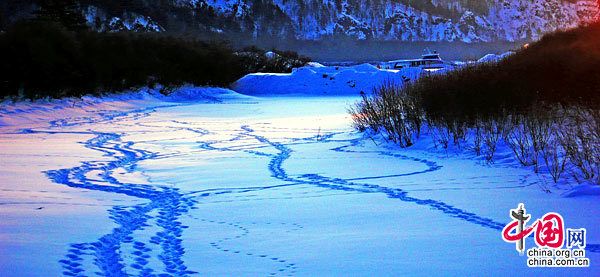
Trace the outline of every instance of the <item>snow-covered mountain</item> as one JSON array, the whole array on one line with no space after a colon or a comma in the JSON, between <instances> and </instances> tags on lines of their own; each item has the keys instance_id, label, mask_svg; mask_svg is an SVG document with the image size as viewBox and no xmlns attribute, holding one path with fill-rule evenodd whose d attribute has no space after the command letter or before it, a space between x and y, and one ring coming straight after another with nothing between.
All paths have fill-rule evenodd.
<instances>
[{"instance_id":1,"label":"snow-covered mountain","mask_svg":"<svg viewBox=\"0 0 600 277\"><path fill-rule=\"evenodd\" d=\"M341 36L359 39L373 39L415 41L517 41L523 39L536 39L546 32L573 27L600 19L600 6L597 0L382 0L163 0L159 1L133 0L128 1L106 0L81 0L80 5L90 25L100 30L117 30L128 29L153 31L235 33L282 38L315 39L332 36Z\"/></svg>"}]
</instances>

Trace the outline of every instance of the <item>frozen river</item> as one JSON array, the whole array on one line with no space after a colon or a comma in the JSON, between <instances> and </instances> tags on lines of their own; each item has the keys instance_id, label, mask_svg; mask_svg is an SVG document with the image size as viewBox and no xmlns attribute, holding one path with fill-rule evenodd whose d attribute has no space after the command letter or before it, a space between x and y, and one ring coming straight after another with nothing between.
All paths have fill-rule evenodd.
<instances>
[{"instance_id":1,"label":"frozen river","mask_svg":"<svg viewBox=\"0 0 600 277\"><path fill-rule=\"evenodd\" d=\"M0 134L0 276L114 275L289 276L339 275L344 276L452 275L472 274L561 275L574 274L597 275L600 262L598 217L600 213L597 195L568 198L539 189L542 179L529 170L503 164L487 165L471 157L433 150L428 144L418 144L412 149L398 149L353 131L346 109L358 98L350 97L268 97L256 98L232 96L198 103L139 100L52 109L51 105L28 105L28 110L5 106ZM502 241L501 230L510 220L509 210L524 202L535 219L550 211L561 212L568 228L587 227L588 252L592 267L580 269L528 269L525 257L519 256L514 245ZM534 245L533 239L527 239L528 247Z\"/></svg>"}]
</instances>

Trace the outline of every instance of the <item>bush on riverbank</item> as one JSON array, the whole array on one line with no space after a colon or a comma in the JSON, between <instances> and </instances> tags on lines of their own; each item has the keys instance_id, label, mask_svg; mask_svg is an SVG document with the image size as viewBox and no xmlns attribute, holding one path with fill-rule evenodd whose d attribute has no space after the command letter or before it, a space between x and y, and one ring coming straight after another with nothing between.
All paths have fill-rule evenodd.
<instances>
[{"instance_id":1,"label":"bush on riverbank","mask_svg":"<svg viewBox=\"0 0 600 277\"><path fill-rule=\"evenodd\" d=\"M401 86L386 83L375 90L371 96L364 95L362 100L351 109L355 125L360 130L371 129L403 147L412 145L419 136L424 125L431 135L436 145L445 148L452 144L472 150L492 162L499 144L504 142L513 152L516 160L526 166L532 166L536 172L542 168L549 173L556 183L566 173L570 173L580 181L600 182L600 45L596 42L600 34L600 23L589 26L545 36L542 40L498 63L481 64L442 74L426 76L412 83Z\"/></svg>"}]
</instances>

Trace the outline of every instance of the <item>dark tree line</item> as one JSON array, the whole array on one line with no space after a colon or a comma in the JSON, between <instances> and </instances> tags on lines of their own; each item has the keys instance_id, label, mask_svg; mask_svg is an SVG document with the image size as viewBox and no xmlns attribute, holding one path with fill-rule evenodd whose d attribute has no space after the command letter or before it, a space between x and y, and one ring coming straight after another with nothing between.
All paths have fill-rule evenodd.
<instances>
[{"instance_id":1,"label":"dark tree line","mask_svg":"<svg viewBox=\"0 0 600 277\"><path fill-rule=\"evenodd\" d=\"M115 92L145 86L154 86L158 84L168 87L178 86L186 83L195 85L226 86L246 74L253 72L290 72L293 67L303 66L310 60L293 52L280 52L273 58L265 58L264 51L255 47L237 51L224 42L206 42L191 38L185 38L153 33L119 32L101 33L93 31L88 27L81 11L81 5L89 1L61 0L36 0L34 4L38 6L33 18L12 25L0 35L0 97L20 95L27 98L77 96L90 93ZM130 1L118 1L106 2L117 13L130 5ZM146 3L138 7L146 7Z\"/></svg>"},{"instance_id":2,"label":"dark tree line","mask_svg":"<svg viewBox=\"0 0 600 277\"><path fill-rule=\"evenodd\" d=\"M119 91L126 89L157 84L168 86L175 86L185 83L224 86L242 76L245 72L240 60L231 49L225 45L183 40L146 34L121 33L109 34L101 34L87 31L73 32L58 24L32 22L18 24L0 36L0 54L3 62L0 68L1 92L3 96L20 94L29 98L44 96L58 97L79 95L87 93Z\"/></svg>"},{"instance_id":3,"label":"dark tree line","mask_svg":"<svg viewBox=\"0 0 600 277\"><path fill-rule=\"evenodd\" d=\"M178 86L186 83L201 86L226 86L248 73L261 71L290 72L291 68L304 65L309 60L292 52L280 52L276 58L270 59L265 58L263 50L255 48L240 52L236 51L225 43L217 42L210 43L192 39L183 39L160 34L138 33L125 32L121 33L100 33L76 28L72 30L57 22L35 20L14 25L0 36L0 97L20 95L28 98L78 96L89 93L116 92L128 89L159 84L169 87Z\"/></svg>"}]
</instances>

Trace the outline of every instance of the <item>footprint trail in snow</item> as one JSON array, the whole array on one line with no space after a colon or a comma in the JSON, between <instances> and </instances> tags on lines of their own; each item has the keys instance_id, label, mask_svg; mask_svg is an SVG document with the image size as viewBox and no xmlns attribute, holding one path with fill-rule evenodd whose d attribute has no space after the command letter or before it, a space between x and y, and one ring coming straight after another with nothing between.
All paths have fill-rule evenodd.
<instances>
[{"instance_id":1,"label":"footprint trail in snow","mask_svg":"<svg viewBox=\"0 0 600 277\"><path fill-rule=\"evenodd\" d=\"M497 232L507 223L443 201L421 196L428 191L487 189L492 190L520 189L535 185L536 181L528 176L516 176L511 184L493 183L493 177L474 177L470 180L440 180L430 177L444 168L434 157L413 156L406 152L362 147L366 140L346 127L327 129L278 125L263 118L201 118L206 105L198 105L198 117L182 116L174 119L169 116L180 106L168 105L125 112L103 112L94 117L67 118L51 121L48 128L28 128L21 131L22 135L32 134L59 135L71 134L91 137L80 143L88 149L101 154L103 158L81 161L77 166L48 170L44 173L53 183L73 188L129 197L140 201L110 206L108 213L115 226L112 230L93 241L73 241L59 262L66 276L87 276L95 274L107 276L182 276L213 273L196 263L190 265L190 259L200 259L203 266L211 263L210 257L189 257L190 245L205 254L221 255L228 259L237 259L255 276L293 276L303 269L300 250L294 251L268 248L261 245L277 239L288 241L304 236L310 222L297 223L293 218L243 220L210 213L200 214L196 211L213 207L247 207L259 202L305 201L335 197L363 195L383 196L417 210L437 213L456 222ZM406 168L390 171L358 170L352 174L337 176L324 168L288 166L292 162L330 159L334 162L363 163L358 157L373 159L388 159L396 164L407 164ZM228 181L228 176L207 177L201 174L192 175L183 181L177 178L180 165L184 176L212 163L235 172L235 167L248 166L253 179L246 182L241 178ZM145 167L167 160L174 173L164 169L157 173ZM431 179L430 187L412 187L418 178ZM191 244L186 240L186 232L193 232L201 243ZM145 181L132 181L122 176L138 174L148 177ZM189 230L196 228L217 229L203 238L202 230ZM588 252L600 252L598 245L588 243ZM322 152L317 156L302 151L319 148ZM252 263L261 264L255 270ZM464 186L465 182L472 182L471 186Z\"/></svg>"}]
</instances>

